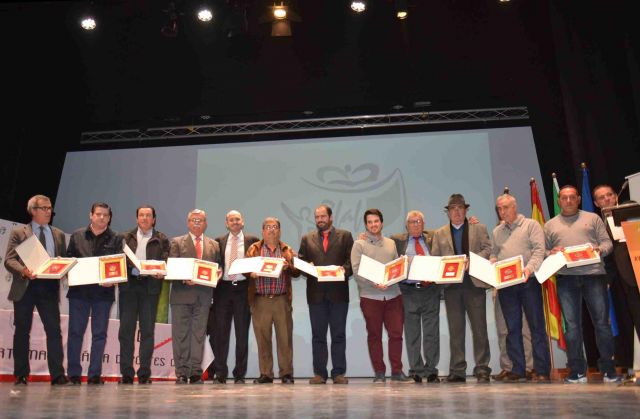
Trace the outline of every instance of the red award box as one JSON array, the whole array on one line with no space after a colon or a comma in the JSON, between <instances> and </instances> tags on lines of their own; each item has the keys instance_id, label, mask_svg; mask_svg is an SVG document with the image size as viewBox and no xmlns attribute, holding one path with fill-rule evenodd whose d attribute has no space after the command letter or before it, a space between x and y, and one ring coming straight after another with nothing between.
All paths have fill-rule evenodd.
<instances>
[{"instance_id":1,"label":"red award box","mask_svg":"<svg viewBox=\"0 0 640 419\"><path fill-rule=\"evenodd\" d=\"M591 244L587 243L582 245L567 247L564 249L563 253L567 262L567 268L597 263L601 261L600 257Z\"/></svg>"}]
</instances>

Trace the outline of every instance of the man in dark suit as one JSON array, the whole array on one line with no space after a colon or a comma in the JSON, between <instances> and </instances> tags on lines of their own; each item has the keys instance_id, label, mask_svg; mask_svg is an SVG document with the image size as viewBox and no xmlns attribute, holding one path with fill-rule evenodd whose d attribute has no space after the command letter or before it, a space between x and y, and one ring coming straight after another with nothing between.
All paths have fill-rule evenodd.
<instances>
[{"instance_id":1,"label":"man in dark suit","mask_svg":"<svg viewBox=\"0 0 640 419\"><path fill-rule=\"evenodd\" d=\"M229 233L216 239L220 246L223 275L214 292L215 346L214 351L215 355L214 368L216 375L214 381L224 384L228 375L228 368L227 361L229 349L231 325L233 321L236 340L235 353L235 367L233 371L234 380L235 384L244 384L248 360L248 343L249 329L251 318L248 300L248 280L243 274L229 275L228 271L234 260L244 258L247 251L251 245L260 240L255 236L243 233L244 221L240 212L233 210L226 214L225 223Z\"/></svg>"},{"instance_id":2,"label":"man in dark suit","mask_svg":"<svg viewBox=\"0 0 640 419\"><path fill-rule=\"evenodd\" d=\"M399 284L403 296L404 310L404 327L407 352L410 367L409 374L415 382L420 383L424 376L430 384L439 382L437 365L439 361L439 332L440 288L429 281L416 281L406 279ZM407 233L397 234L390 237L395 243L398 255L407 255L410 259L417 255L429 255L432 244L433 232L424 232L424 215L419 211L414 210L408 212L406 220ZM422 356L422 351L424 351L424 362Z\"/></svg>"},{"instance_id":3,"label":"man in dark suit","mask_svg":"<svg viewBox=\"0 0 640 419\"><path fill-rule=\"evenodd\" d=\"M59 309L60 287L59 280L43 279L36 278L35 274L25 266L15 250L17 246L33 235L37 235L50 257L66 256L66 238L62 231L50 225L53 209L50 199L43 195L36 195L28 200L27 211L33 220L25 226L17 227L11 231L4 263L7 270L14 275L8 297L14 304L14 327L13 348L15 385L26 385L30 371L29 362L29 344L34 306L38 311L47 337L48 366L52 385L63 385L68 383L63 365L63 351Z\"/></svg>"},{"instance_id":4,"label":"man in dark suit","mask_svg":"<svg viewBox=\"0 0 640 419\"><path fill-rule=\"evenodd\" d=\"M353 242L352 234L346 230L336 229L333 225L332 209L326 205L322 205L315 209L315 221L317 230L309 233L302 238L299 250L299 258L318 266L336 265L341 266L344 274L345 280L341 282L327 282L319 283L316 277L307 274L307 299L312 331L312 346L314 377L310 379L310 384L325 384L328 377L327 366L328 361L327 338L327 331L330 326L331 338L331 357L333 366L331 376L334 384L347 384L349 380L345 377L346 367L346 323L349 301L349 289L348 280L352 273L350 258Z\"/></svg>"},{"instance_id":5,"label":"man in dark suit","mask_svg":"<svg viewBox=\"0 0 640 419\"><path fill-rule=\"evenodd\" d=\"M486 290L489 286L474 278L465 272L463 283L450 285L445 288L444 295L446 311L448 320L450 340L450 368L447 382L465 382L467 365L465 355L466 316L468 315L471 326L475 362L474 373L479 383L486 383L490 381L490 354L486 318ZM468 206L461 194L453 194L449 199L448 204L445 209L451 222L435 230L432 245L432 255L437 256L464 254L468 256L470 251L488 259L491 251L491 244L486 226L482 224L471 224L466 217Z\"/></svg>"},{"instance_id":6,"label":"man in dark suit","mask_svg":"<svg viewBox=\"0 0 640 419\"><path fill-rule=\"evenodd\" d=\"M154 340L155 322L159 297L162 287L164 277L160 275L151 276L141 275L137 268L129 262L128 267L128 281L119 285L120 328L119 328L121 384L133 384L135 372L133 364L136 324L139 320L140 338L140 345L139 350L140 366L137 372L139 384L151 384L151 360L154 348ZM156 219L155 209L149 205L144 205L136 209L137 227L123 234L123 240L140 260L166 260L168 256L170 245L168 237L155 229Z\"/></svg>"},{"instance_id":7,"label":"man in dark suit","mask_svg":"<svg viewBox=\"0 0 640 419\"><path fill-rule=\"evenodd\" d=\"M176 373L176 384L202 384L202 358L209 308L211 304L213 289L207 286L197 285L191 281L172 281L170 300L171 308L172 336L173 350ZM219 244L216 241L203 235L207 225L206 212L195 208L188 215L187 219L189 234L172 239L169 257L176 258L194 258L221 263Z\"/></svg>"}]
</instances>

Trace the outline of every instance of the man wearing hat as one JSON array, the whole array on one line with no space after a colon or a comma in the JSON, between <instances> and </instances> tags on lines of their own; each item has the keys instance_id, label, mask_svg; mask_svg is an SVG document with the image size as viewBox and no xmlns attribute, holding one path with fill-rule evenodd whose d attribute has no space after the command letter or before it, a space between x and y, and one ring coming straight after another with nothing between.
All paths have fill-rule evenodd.
<instances>
[{"instance_id":1,"label":"man wearing hat","mask_svg":"<svg viewBox=\"0 0 640 419\"><path fill-rule=\"evenodd\" d=\"M449 285L445 288L444 295L450 338L450 367L447 382L465 382L467 366L465 354L466 315L468 315L472 331L475 366L473 372L479 383L486 383L490 381L491 370L489 366L490 354L486 320L486 290L489 286L472 277L466 272L462 283ZM435 230L432 245L431 254L435 256L443 256L461 254L469 255L470 251L488 259L491 251L491 245L486 226L482 224L470 224L466 217L469 206L461 194L452 194L445 209L451 222Z\"/></svg>"}]
</instances>

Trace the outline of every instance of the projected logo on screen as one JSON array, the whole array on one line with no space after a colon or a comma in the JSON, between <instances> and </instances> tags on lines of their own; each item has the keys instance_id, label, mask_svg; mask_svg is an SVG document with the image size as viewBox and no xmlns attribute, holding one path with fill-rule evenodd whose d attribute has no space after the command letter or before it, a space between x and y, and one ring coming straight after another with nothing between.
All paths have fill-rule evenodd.
<instances>
[{"instance_id":1,"label":"projected logo on screen","mask_svg":"<svg viewBox=\"0 0 640 419\"><path fill-rule=\"evenodd\" d=\"M308 202L297 202L293 199L281 203L281 207L292 224L296 226L299 239L304 234L315 227L314 214L315 205L326 204L333 209L334 226L346 229L354 233L364 230L362 218L365 210L369 208L378 208L383 212L385 226L390 226L399 220L401 227L404 223L404 219L407 209L407 200L404 180L400 169L392 169L391 173L386 176L382 174L379 165L372 163L365 163L353 168L348 164L343 167L333 166L324 166L316 169L314 179L300 178L314 190L310 191L323 198L311 208ZM394 227L392 231L399 228Z\"/></svg>"}]
</instances>

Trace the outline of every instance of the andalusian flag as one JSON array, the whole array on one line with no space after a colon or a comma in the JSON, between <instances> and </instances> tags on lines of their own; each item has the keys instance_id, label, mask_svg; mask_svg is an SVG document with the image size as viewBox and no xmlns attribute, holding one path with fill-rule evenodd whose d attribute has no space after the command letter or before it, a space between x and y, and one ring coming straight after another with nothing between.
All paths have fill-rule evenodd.
<instances>
[{"instance_id":1,"label":"andalusian flag","mask_svg":"<svg viewBox=\"0 0 640 419\"><path fill-rule=\"evenodd\" d=\"M544 311L547 329L547 334L558 342L558 347L566 351L566 344L562 324L562 318L561 309L557 293L556 278L553 276L542 284ZM530 180L532 213L531 218L536 221L542 226L544 226L545 220L535 179ZM556 202L557 190L557 182L554 175L554 202Z\"/></svg>"}]
</instances>

